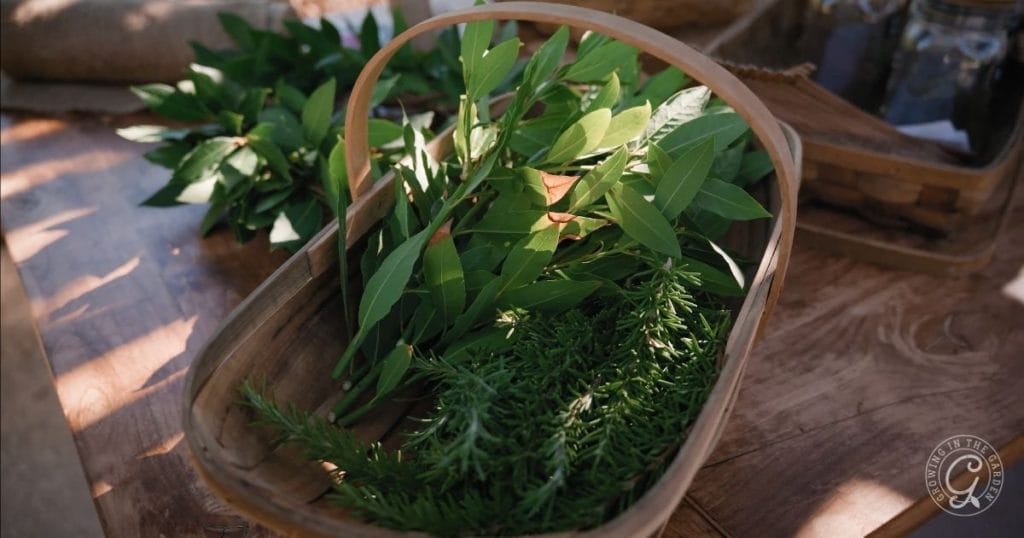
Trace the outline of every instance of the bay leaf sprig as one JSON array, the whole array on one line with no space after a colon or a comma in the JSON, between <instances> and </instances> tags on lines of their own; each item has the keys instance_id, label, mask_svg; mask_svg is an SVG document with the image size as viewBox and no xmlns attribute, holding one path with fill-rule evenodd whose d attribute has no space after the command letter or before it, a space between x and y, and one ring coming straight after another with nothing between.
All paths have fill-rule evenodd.
<instances>
[{"instance_id":1,"label":"bay leaf sprig","mask_svg":"<svg viewBox=\"0 0 1024 538\"><path fill-rule=\"evenodd\" d=\"M173 171L167 185L142 203L157 208L182 204L209 204L209 209L199 228L204 236L223 218L241 243L250 239L261 229L268 229L272 247L296 250L321 229L328 217L345 214L343 178L337 166L330 166L331 156L343 156L341 125L344 111L337 104L366 62L381 47L376 19L369 13L359 29L360 48L344 48L339 30L324 18L316 29L296 21L285 21L285 32L255 29L237 15L220 14L220 23L236 47L218 52L193 43L197 61L178 85L152 84L132 88L151 111L170 120L187 124L181 128L141 125L119 130L123 137L140 142L157 142L163 145L145 154L148 160ZM423 130L438 119L433 109L446 102L456 103L463 90L458 34L453 30L440 34L435 48L422 52L403 46L389 66L374 93L373 106L395 99L421 101L406 106L416 128ZM403 126L389 119L376 118L368 125L375 159L388 166L403 155ZM393 13L396 32L406 25L399 11ZM432 110L416 115L416 108L429 100Z\"/></svg>"}]
</instances>

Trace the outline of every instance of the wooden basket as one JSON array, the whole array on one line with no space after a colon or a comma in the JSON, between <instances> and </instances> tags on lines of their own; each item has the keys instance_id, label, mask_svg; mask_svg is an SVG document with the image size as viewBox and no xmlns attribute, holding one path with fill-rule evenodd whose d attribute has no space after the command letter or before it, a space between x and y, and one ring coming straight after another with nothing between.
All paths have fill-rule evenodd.
<instances>
[{"instance_id":1,"label":"wooden basket","mask_svg":"<svg viewBox=\"0 0 1024 538\"><path fill-rule=\"evenodd\" d=\"M1004 141L985 165L968 165L936 144L904 135L877 117L863 111L810 80L811 68L800 66L789 68L798 58L786 46L795 40L793 32L805 9L806 0L776 0L752 11L705 48L706 53L730 63L730 69L755 91L779 119L791 124L800 134L804 145L803 194L834 205L854 209L875 222L903 221L941 232L954 232L971 223L1002 183L1013 180L1024 150L1024 81L1017 81L1018 89L1002 97L1001 133Z\"/></svg>"},{"instance_id":2,"label":"wooden basket","mask_svg":"<svg viewBox=\"0 0 1024 538\"><path fill-rule=\"evenodd\" d=\"M195 360L187 376L184 404L184 432L201 477L229 504L260 523L291 536L401 536L405 534L367 524L328 504L322 496L330 487L326 472L318 465L304 460L294 449L276 447L269 432L249 426L254 416L239 403L239 386L246 379L269 379L275 397L307 410L327 410L340 392L340 384L327 374L344 346L337 262L337 223L329 226L264 282L227 320ZM667 36L633 21L577 7L522 2L494 4L442 15L423 22L397 37L372 58L356 82L349 101L346 128L350 185L354 201L347 214L347 244L350 249L370 227L385 215L394 199L391 173L375 183L370 182L366 122L371 91L386 62L401 45L420 34L451 25L481 19L520 20L569 25L602 33L640 48L692 75L729 103L745 118L776 166L775 179L764 193L775 218L739 225L730 245L751 259L762 260L750 276L751 288L738 312L726 346L717 383L693 426L662 478L638 502L614 520L585 534L612 537L652 535L665 524L719 437L735 398L751 346L779 293L789 257L794 230L800 144L793 131L782 127L748 88L714 62ZM406 415L416 415L415 403L396 398L353 427L356 436L394 446ZM450 136L439 136L429 149L437 157L451 151Z\"/></svg>"}]
</instances>

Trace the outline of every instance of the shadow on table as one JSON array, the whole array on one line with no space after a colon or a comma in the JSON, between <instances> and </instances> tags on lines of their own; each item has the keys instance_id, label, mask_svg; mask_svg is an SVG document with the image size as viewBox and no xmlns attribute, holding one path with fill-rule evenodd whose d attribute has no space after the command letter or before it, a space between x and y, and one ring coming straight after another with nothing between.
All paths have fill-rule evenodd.
<instances>
[{"instance_id":1,"label":"shadow on table","mask_svg":"<svg viewBox=\"0 0 1024 538\"><path fill-rule=\"evenodd\" d=\"M1022 277L1024 243L1014 231L1001 239L995 260L986 270L968 277L948 279L884 269L795 245L784 293L751 357L735 409L718 446L690 489L691 498L734 536L861 535L873 531L926 493L923 475L929 454L943 440L958 434L976 434L998 447L1010 441L1024 426L1024 329L1024 305L1005 288ZM1018 194L1010 231L1024 226L1024 196Z\"/></svg>"},{"instance_id":2,"label":"shadow on table","mask_svg":"<svg viewBox=\"0 0 1024 538\"><path fill-rule=\"evenodd\" d=\"M107 532L116 535L201 535L205 526L235 528L241 521L219 506L195 477L181 439L181 394L184 375L193 357L231 310L287 257L285 253L271 253L265 237L240 246L225 228L202 240L196 232L206 207L146 208L136 205L165 182L170 174L140 158L148 148L119 139L110 127L91 119L64 120L4 116L0 187L3 229L27 292L64 410Z\"/></svg>"}]
</instances>

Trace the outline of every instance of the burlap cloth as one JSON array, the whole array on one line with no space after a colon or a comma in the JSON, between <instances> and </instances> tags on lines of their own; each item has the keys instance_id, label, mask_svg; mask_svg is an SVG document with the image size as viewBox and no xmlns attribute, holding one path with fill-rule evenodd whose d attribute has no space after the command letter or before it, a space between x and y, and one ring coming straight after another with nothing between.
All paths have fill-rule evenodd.
<instances>
[{"instance_id":1,"label":"burlap cloth","mask_svg":"<svg viewBox=\"0 0 1024 538\"><path fill-rule=\"evenodd\" d=\"M230 46L230 41L220 27L216 12L226 11L238 14L258 28L278 28L285 17L293 15L288 2L269 0L0 0L0 64L5 74L0 92L0 105L3 109L44 112L90 111L94 112L123 113L141 109L141 102L127 90L126 85L131 83L179 80L194 56L188 42L196 41L214 49Z\"/></svg>"}]
</instances>

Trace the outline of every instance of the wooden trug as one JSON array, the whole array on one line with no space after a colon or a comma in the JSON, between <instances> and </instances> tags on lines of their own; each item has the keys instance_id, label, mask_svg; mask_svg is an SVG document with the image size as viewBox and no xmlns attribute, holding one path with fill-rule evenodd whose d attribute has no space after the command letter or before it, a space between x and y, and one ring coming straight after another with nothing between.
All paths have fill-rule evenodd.
<instances>
[{"instance_id":1,"label":"wooden trug","mask_svg":"<svg viewBox=\"0 0 1024 538\"><path fill-rule=\"evenodd\" d=\"M331 224L287 262L238 307L199 354L188 373L184 403L184 431L197 469L211 488L234 507L263 524L288 535L317 536L401 536L406 534L364 523L329 505L322 495L331 487L324 469L304 459L292 449L275 447L272 433L251 426L252 414L239 403L238 390L243 380L267 380L275 398L308 410L325 410L340 391L340 384L327 375L345 345L342 333L337 264L337 224ZM355 201L347 212L347 247L352 248L373 224L386 214L394 197L391 173L374 183L369 180L366 125L371 91L387 60L403 44L418 35L455 24L483 19L518 20L567 25L601 33L625 42L685 71L732 105L749 124L776 167L774 182L763 196L775 218L736 226L729 245L748 258L762 260L749 274L750 291L736 313L723 356L718 382L663 477L632 507L607 524L580 534L608 537L647 536L660 532L719 438L736 397L749 352L780 292L794 236L796 194L799 180L800 143L792 130L781 125L746 86L711 60L666 35L621 17L578 7L521 2L508 2L449 13L420 23L397 37L371 59L355 84L349 101L346 128L350 186ZM361 439L396 443L396 430L416 402L397 397L352 428ZM450 137L440 135L429 148L438 158L450 152Z\"/></svg>"}]
</instances>

